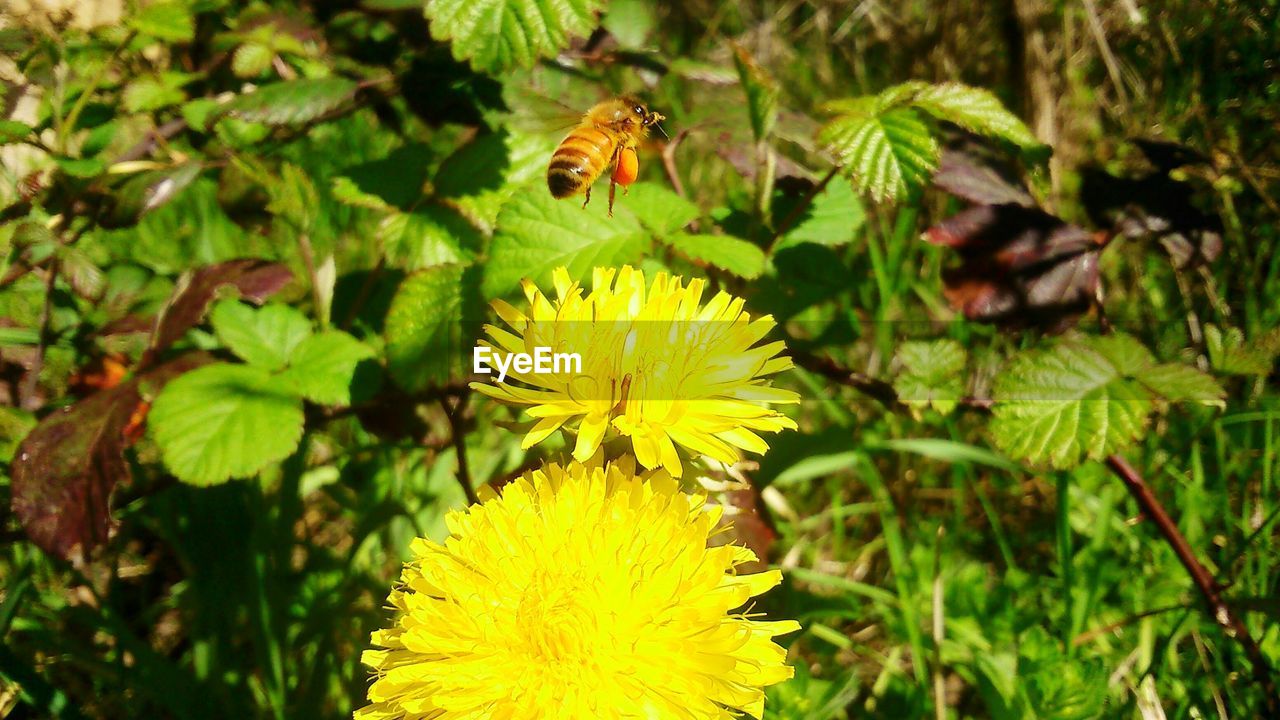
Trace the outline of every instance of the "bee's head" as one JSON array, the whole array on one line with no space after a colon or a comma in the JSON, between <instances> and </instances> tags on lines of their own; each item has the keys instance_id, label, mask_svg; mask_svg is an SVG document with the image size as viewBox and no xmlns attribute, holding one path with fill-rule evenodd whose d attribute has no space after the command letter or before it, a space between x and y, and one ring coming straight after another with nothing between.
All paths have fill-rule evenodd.
<instances>
[{"instance_id":1,"label":"bee's head","mask_svg":"<svg viewBox=\"0 0 1280 720\"><path fill-rule=\"evenodd\" d=\"M624 96L619 99L623 112L632 121L641 127L649 127L665 119L660 113L650 111L644 103L632 96Z\"/></svg>"}]
</instances>

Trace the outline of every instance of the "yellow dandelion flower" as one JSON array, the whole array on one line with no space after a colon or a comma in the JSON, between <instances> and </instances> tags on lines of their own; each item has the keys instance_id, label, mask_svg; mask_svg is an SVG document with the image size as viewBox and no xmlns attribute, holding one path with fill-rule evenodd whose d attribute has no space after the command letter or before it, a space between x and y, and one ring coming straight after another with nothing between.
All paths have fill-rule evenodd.
<instances>
[{"instance_id":1,"label":"yellow dandelion flower","mask_svg":"<svg viewBox=\"0 0 1280 720\"><path fill-rule=\"evenodd\" d=\"M703 305L704 281L657 274L648 286L642 271L628 267L595 269L592 292L585 294L562 267L553 276L557 300L553 303L528 280L523 286L531 308L527 314L500 300L492 306L514 332L486 325L492 356L512 367L504 382L471 384L474 389L501 401L528 406L527 414L538 420L522 442L526 450L577 419L573 458L586 462L610 435L629 437L636 459L646 468L662 467L678 478L683 472L676 445L730 464L739 460L739 449L763 454L769 446L757 433L796 428L794 421L771 408L771 404L799 402L798 394L771 386L768 376L793 366L780 341L756 345L776 325L770 315L752 319L743 309L744 301L721 291ZM578 356L581 366L547 362L541 368L559 371L540 374L513 362L517 354L533 355L542 347L549 355Z\"/></svg>"},{"instance_id":2,"label":"yellow dandelion flower","mask_svg":"<svg viewBox=\"0 0 1280 720\"><path fill-rule=\"evenodd\" d=\"M494 497L448 517L450 537L441 545L420 538L389 601L397 612L392 628L375 632L362 660L377 672L367 695L372 704L354 713L357 720L488 720L533 718L539 720L710 720L736 717L739 711L762 718L765 686L790 678L793 672L773 637L800 629L794 621L764 622L736 610L780 582L779 571L735 575L735 567L756 558L748 548L730 545L707 547L721 513L699 496L680 492L676 481L662 470L639 478L629 457L609 465L550 465L524 475Z\"/></svg>"}]
</instances>

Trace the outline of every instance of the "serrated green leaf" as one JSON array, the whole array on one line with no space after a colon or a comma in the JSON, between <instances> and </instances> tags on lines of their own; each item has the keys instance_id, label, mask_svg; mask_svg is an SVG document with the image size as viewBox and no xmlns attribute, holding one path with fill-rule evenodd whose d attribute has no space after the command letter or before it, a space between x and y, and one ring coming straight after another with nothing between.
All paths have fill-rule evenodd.
<instances>
[{"instance_id":1,"label":"serrated green leaf","mask_svg":"<svg viewBox=\"0 0 1280 720\"><path fill-rule=\"evenodd\" d=\"M481 232L451 208L436 204L427 204L411 212L392 212L380 223L379 234L383 241L384 254L391 264L412 271L446 264L468 264L474 259L481 242Z\"/></svg>"},{"instance_id":2,"label":"serrated green leaf","mask_svg":"<svg viewBox=\"0 0 1280 720\"><path fill-rule=\"evenodd\" d=\"M275 83L263 86L251 93L241 95L221 107L221 112L243 121L276 126L298 125L307 123L322 117L340 108L350 100L357 88L356 82L337 76L324 78L308 78Z\"/></svg>"},{"instance_id":3,"label":"serrated green leaf","mask_svg":"<svg viewBox=\"0 0 1280 720\"><path fill-rule=\"evenodd\" d=\"M1215 379L1193 367L1175 363L1157 365L1144 369L1136 378L1151 391L1168 402L1192 402L1224 408L1226 392Z\"/></svg>"},{"instance_id":4,"label":"serrated green leaf","mask_svg":"<svg viewBox=\"0 0 1280 720\"><path fill-rule=\"evenodd\" d=\"M566 266L572 279L583 281L596 266L612 266L634 261L646 251L650 245L649 236L631 214L618 207L613 218L607 218L604 203L594 203L584 210L574 199L559 201L542 192L526 192L513 199L503 210L498 220L498 231L491 244L489 261L484 267L483 294L487 297L502 297L516 288L521 279L528 277L543 287L550 285L552 271L559 266Z\"/></svg>"},{"instance_id":5,"label":"serrated green leaf","mask_svg":"<svg viewBox=\"0 0 1280 720\"><path fill-rule=\"evenodd\" d=\"M258 77L271 67L276 52L272 47L256 42L247 42L237 48L232 57L231 70L237 77L246 78Z\"/></svg>"},{"instance_id":6,"label":"serrated green leaf","mask_svg":"<svg viewBox=\"0 0 1280 720\"><path fill-rule=\"evenodd\" d=\"M834 157L859 192L870 195L878 201L894 200L921 187L935 169L939 150L928 126L915 110L908 108L893 108L878 114L863 114L861 109L834 118L819 131L819 141Z\"/></svg>"},{"instance_id":7,"label":"serrated green leaf","mask_svg":"<svg viewBox=\"0 0 1280 720\"><path fill-rule=\"evenodd\" d=\"M197 485L214 485L230 479L251 476L266 466L284 459L296 449L303 430L303 413L300 399L286 386L261 367L218 363L193 370L166 385L154 402L148 415L148 425L160 451L165 466L180 480Z\"/></svg>"},{"instance_id":8,"label":"serrated green leaf","mask_svg":"<svg viewBox=\"0 0 1280 720\"><path fill-rule=\"evenodd\" d=\"M548 137L505 132L480 136L460 148L444 160L433 179L436 197L457 210L483 231L492 232L499 213L507 201L516 194L548 194L543 178L550 157L555 148L555 139Z\"/></svg>"},{"instance_id":9,"label":"serrated green leaf","mask_svg":"<svg viewBox=\"0 0 1280 720\"><path fill-rule=\"evenodd\" d=\"M289 361L289 367L280 376L282 381L293 386L297 392L307 399L319 404L344 406L350 404L350 386L358 362L374 356L373 350L352 336L342 331L328 330L306 337L293 351Z\"/></svg>"},{"instance_id":10,"label":"serrated green leaf","mask_svg":"<svg viewBox=\"0 0 1280 720\"><path fill-rule=\"evenodd\" d=\"M448 382L465 345L472 341L467 320L480 316L480 310L467 305L469 276L466 268L455 264L428 269L410 276L402 283L392 301L386 320L385 332L389 372L399 385L412 392Z\"/></svg>"},{"instance_id":11,"label":"serrated green leaf","mask_svg":"<svg viewBox=\"0 0 1280 720\"><path fill-rule=\"evenodd\" d=\"M1242 331L1235 327L1229 327L1224 330L1212 324L1205 326L1204 334L1206 349L1212 366L1220 372L1237 375L1253 375L1264 376L1270 373L1280 352L1280 332L1275 331L1252 343L1247 342Z\"/></svg>"},{"instance_id":12,"label":"serrated green leaf","mask_svg":"<svg viewBox=\"0 0 1280 720\"><path fill-rule=\"evenodd\" d=\"M529 67L540 58L553 56L568 45L573 36L586 36L595 27L596 15L604 6L603 0L430 0L425 7L432 37L441 41L451 41L453 57L469 61L476 70L494 74L517 67Z\"/></svg>"},{"instance_id":13,"label":"serrated green leaf","mask_svg":"<svg viewBox=\"0 0 1280 720\"><path fill-rule=\"evenodd\" d=\"M250 364L274 371L285 367L294 349L311 334L311 323L301 312L287 305L271 303L259 308L254 308L238 300L223 300L213 307L210 317L216 336L236 355Z\"/></svg>"},{"instance_id":14,"label":"serrated green leaf","mask_svg":"<svg viewBox=\"0 0 1280 720\"><path fill-rule=\"evenodd\" d=\"M711 265L747 279L753 279L761 275L764 268L765 254L759 247L745 240L727 235L678 233L662 238L662 242L692 260Z\"/></svg>"},{"instance_id":15,"label":"serrated green leaf","mask_svg":"<svg viewBox=\"0 0 1280 720\"><path fill-rule=\"evenodd\" d=\"M308 173L293 163L286 162L281 165L279 179L265 183L270 197L268 208L270 212L286 220L296 231L304 233L310 232L321 209L320 198L317 190Z\"/></svg>"},{"instance_id":16,"label":"serrated green leaf","mask_svg":"<svg viewBox=\"0 0 1280 720\"><path fill-rule=\"evenodd\" d=\"M911 104L937 118L951 122L974 133L1003 139L1025 149L1038 147L1042 145L1021 120L1007 109L990 91L957 83L943 83L934 85L925 84L917 87L912 95Z\"/></svg>"},{"instance_id":17,"label":"serrated green leaf","mask_svg":"<svg viewBox=\"0 0 1280 720\"><path fill-rule=\"evenodd\" d=\"M795 225L785 233L774 248L774 252L806 242L833 247L842 246L852 241L857 230L865 223L866 210L848 183L832 182L814 198L808 209ZM774 218L786 217L775 208Z\"/></svg>"},{"instance_id":18,"label":"serrated green leaf","mask_svg":"<svg viewBox=\"0 0 1280 720\"><path fill-rule=\"evenodd\" d=\"M0 119L0 145L12 144L23 141L31 137L34 131L33 127L23 122L12 120Z\"/></svg>"},{"instance_id":19,"label":"serrated green leaf","mask_svg":"<svg viewBox=\"0 0 1280 720\"><path fill-rule=\"evenodd\" d=\"M384 210L392 207L407 211L413 209L423 201L426 182L435 152L428 146L417 143L410 143L397 148L382 158L345 167L342 175L334 180L335 197L352 204Z\"/></svg>"},{"instance_id":20,"label":"serrated green leaf","mask_svg":"<svg viewBox=\"0 0 1280 720\"><path fill-rule=\"evenodd\" d=\"M931 407L942 414L951 413L966 390L963 374L967 361L967 354L964 348L954 340L944 339L932 341L909 341L902 344L897 351L897 360L901 367L899 374L894 378L893 385L899 399L905 404L913 408Z\"/></svg>"},{"instance_id":21,"label":"serrated green leaf","mask_svg":"<svg viewBox=\"0 0 1280 720\"><path fill-rule=\"evenodd\" d=\"M1137 378L1151 370L1155 362L1144 345L1127 335L1117 334L1100 338L1077 338L1059 342L1050 348L1022 353L997 378L993 392L994 416L990 428L997 445L1011 455L1035 465L1047 464L1056 468L1071 468L1085 459L1101 459L1126 447L1142 435L1153 407L1153 393Z\"/></svg>"},{"instance_id":22,"label":"serrated green leaf","mask_svg":"<svg viewBox=\"0 0 1280 720\"><path fill-rule=\"evenodd\" d=\"M619 208L625 203L625 209L634 215L644 227L659 237L680 230L701 215L698 207L688 200L660 185L652 183L638 183L630 187L626 195L620 197L618 201Z\"/></svg>"},{"instance_id":23,"label":"serrated green leaf","mask_svg":"<svg viewBox=\"0 0 1280 720\"><path fill-rule=\"evenodd\" d=\"M194 38L194 18L188 5L182 2L161 2L150 4L128 17L127 24L141 34L168 42L187 42Z\"/></svg>"}]
</instances>

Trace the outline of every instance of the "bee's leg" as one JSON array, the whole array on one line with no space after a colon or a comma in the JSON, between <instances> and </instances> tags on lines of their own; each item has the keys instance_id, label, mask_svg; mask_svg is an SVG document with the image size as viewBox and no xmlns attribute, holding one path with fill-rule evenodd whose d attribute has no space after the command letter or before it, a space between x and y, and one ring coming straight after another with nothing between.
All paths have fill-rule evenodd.
<instances>
[{"instance_id":1,"label":"bee's leg","mask_svg":"<svg viewBox=\"0 0 1280 720\"><path fill-rule=\"evenodd\" d=\"M591 193L591 187L592 186L588 185L585 192L585 197L584 202L582 206L585 210L590 201Z\"/></svg>"},{"instance_id":2,"label":"bee's leg","mask_svg":"<svg viewBox=\"0 0 1280 720\"><path fill-rule=\"evenodd\" d=\"M613 217L613 209L615 198L615 194L617 183L612 180L611 177L609 188L609 199L608 216Z\"/></svg>"}]
</instances>

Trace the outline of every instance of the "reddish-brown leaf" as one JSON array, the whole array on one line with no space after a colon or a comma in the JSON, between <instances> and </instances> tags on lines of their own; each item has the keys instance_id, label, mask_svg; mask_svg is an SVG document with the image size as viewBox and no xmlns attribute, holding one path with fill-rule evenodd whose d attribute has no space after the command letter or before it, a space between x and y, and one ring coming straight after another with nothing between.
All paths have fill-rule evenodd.
<instances>
[{"instance_id":1,"label":"reddish-brown leaf","mask_svg":"<svg viewBox=\"0 0 1280 720\"><path fill-rule=\"evenodd\" d=\"M81 564L92 549L108 539L112 525L109 509L110 495L117 484L131 477L123 453L129 435L137 431L139 407L145 404L140 389L152 394L171 379L213 359L205 353L190 353L110 388L104 389L77 403L46 416L23 440L12 463L12 510L33 542L48 553Z\"/></svg>"},{"instance_id":2,"label":"reddish-brown leaf","mask_svg":"<svg viewBox=\"0 0 1280 720\"><path fill-rule=\"evenodd\" d=\"M191 275L188 281L177 289L157 321L150 345L139 365L143 368L151 366L161 353L179 339L191 328L201 322L208 307L220 288L227 286L235 287L243 298L260 303L284 287L293 277L291 271L283 264L253 259L238 259L200 268Z\"/></svg>"},{"instance_id":3,"label":"reddish-brown leaf","mask_svg":"<svg viewBox=\"0 0 1280 720\"><path fill-rule=\"evenodd\" d=\"M950 304L970 319L1012 325L1036 325L1063 329L1088 309L1096 293L1099 280L1097 256L1102 244L1098 237L1038 208L1017 204L974 205L926 231L925 238L931 243L955 248L961 257L961 264L944 272L944 294Z\"/></svg>"},{"instance_id":4,"label":"reddish-brown leaf","mask_svg":"<svg viewBox=\"0 0 1280 720\"><path fill-rule=\"evenodd\" d=\"M1033 208L1035 202L1027 191L1008 180L994 169L976 162L966 153L946 149L942 154L938 168L933 177L933 184L950 194L972 203L984 205L997 205L1010 204Z\"/></svg>"}]
</instances>

